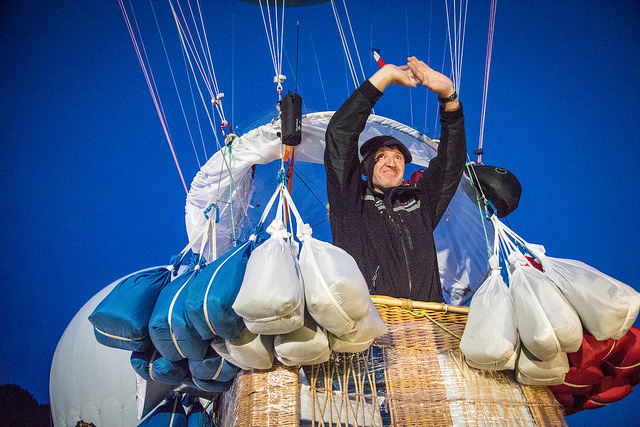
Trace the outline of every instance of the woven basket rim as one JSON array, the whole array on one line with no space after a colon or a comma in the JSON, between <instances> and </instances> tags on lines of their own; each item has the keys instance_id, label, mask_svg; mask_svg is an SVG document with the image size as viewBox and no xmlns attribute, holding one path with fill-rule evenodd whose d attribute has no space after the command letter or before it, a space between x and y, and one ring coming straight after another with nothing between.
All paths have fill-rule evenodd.
<instances>
[{"instance_id":1,"label":"woven basket rim","mask_svg":"<svg viewBox=\"0 0 640 427\"><path fill-rule=\"evenodd\" d=\"M455 306L442 303L431 302L415 301L409 299L389 297L390 296L372 295L371 297L374 304L392 307L400 307L409 310L428 310L464 314L468 314L469 310L469 306Z\"/></svg>"}]
</instances>

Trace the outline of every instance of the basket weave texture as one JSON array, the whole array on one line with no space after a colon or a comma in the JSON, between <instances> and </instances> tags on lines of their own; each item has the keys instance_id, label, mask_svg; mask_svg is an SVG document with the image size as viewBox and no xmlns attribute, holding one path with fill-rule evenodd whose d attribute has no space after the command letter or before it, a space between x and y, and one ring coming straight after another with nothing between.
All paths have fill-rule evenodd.
<instances>
[{"instance_id":1,"label":"basket weave texture","mask_svg":"<svg viewBox=\"0 0 640 427\"><path fill-rule=\"evenodd\" d=\"M527 386L516 383L510 371L485 371L469 368L458 346L466 323L468 308L374 296L373 300L389 332L375 341L367 351L360 353L333 353L329 361L320 365L303 367L300 379L298 369L277 364L268 371L244 371L239 374L232 389L223 396L221 425L258 426L282 425L287 426L443 426L456 425L479 426L566 426L562 410L550 391L545 386Z\"/></svg>"}]
</instances>

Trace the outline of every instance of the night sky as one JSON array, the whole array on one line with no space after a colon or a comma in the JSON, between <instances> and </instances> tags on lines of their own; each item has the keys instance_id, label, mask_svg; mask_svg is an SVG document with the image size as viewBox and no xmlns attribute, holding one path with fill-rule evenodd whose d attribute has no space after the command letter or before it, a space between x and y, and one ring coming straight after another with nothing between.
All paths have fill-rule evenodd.
<instances>
[{"instance_id":1,"label":"night sky","mask_svg":"<svg viewBox=\"0 0 640 427\"><path fill-rule=\"evenodd\" d=\"M49 370L57 342L75 313L98 291L121 276L147 267L164 264L187 243L184 221L185 192L116 0L98 2L5 0L0 6L0 212L2 227L0 238L0 383L14 383L30 391L40 403L49 403ZM507 218L512 229L530 242L544 245L551 256L580 260L640 290L638 201L640 197L640 108L640 3L633 1L525 1L498 2L484 133L484 162L511 170L524 188L519 208ZM240 135L274 114L277 98L270 58L259 6L233 1L214 1L201 5L226 115ZM442 70L446 25L443 1L349 2L348 6L366 77L376 71L368 47L379 47L386 62L401 63L412 54ZM296 21L300 21L298 87L306 111L335 110L353 90L330 4L286 10L284 91L295 89ZM172 140L187 186L215 147L211 130L206 134L207 154L199 147L194 155L148 1L135 1L134 7L164 106ZM465 110L469 155L478 146L490 1L469 3L460 95ZM375 111L435 137L436 100L423 89L389 88ZM640 398L637 389L627 398L608 407L567 417L569 425L633 425ZM180 57L175 30L166 2L153 2L169 57ZM445 72L451 67L446 53Z\"/></svg>"}]
</instances>

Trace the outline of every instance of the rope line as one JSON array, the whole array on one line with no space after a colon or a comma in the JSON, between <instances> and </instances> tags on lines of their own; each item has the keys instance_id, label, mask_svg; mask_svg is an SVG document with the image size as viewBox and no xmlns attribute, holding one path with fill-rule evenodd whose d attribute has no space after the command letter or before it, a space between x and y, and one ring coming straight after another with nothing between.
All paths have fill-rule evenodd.
<instances>
[{"instance_id":1,"label":"rope line","mask_svg":"<svg viewBox=\"0 0 640 427\"><path fill-rule=\"evenodd\" d=\"M159 118L173 157L177 169L185 191L188 195L188 189L170 137L168 126L162 105L160 101L155 80L153 76L139 28L133 12L133 8L130 1L129 3L136 27L137 32L142 46L142 52L139 45L123 0L118 0L121 10L135 50L156 109ZM142 53L144 52L144 60Z\"/></svg>"},{"instance_id":2,"label":"rope line","mask_svg":"<svg viewBox=\"0 0 640 427\"><path fill-rule=\"evenodd\" d=\"M172 81L178 100L187 131L199 168L203 165L201 165L200 157L196 148L190 123L187 117L184 104L178 88L176 79L172 64L167 51L164 39L157 17L153 3L150 3L157 29L163 49L165 57L171 76ZM206 148L199 121L198 115L196 114L197 123L200 134L200 138L205 157L205 160L207 157ZM191 91L192 103L195 112L195 102ZM191 89L191 82L188 77L189 85Z\"/></svg>"},{"instance_id":3,"label":"rope line","mask_svg":"<svg viewBox=\"0 0 640 427\"><path fill-rule=\"evenodd\" d=\"M334 0L331 0L332 8L338 29L343 48L345 54L346 64L349 70L355 88L357 88L360 84L349 46L336 5ZM345 7L346 10L346 4Z\"/></svg>"},{"instance_id":4,"label":"rope line","mask_svg":"<svg viewBox=\"0 0 640 427\"><path fill-rule=\"evenodd\" d=\"M492 0L489 24L486 59L485 64L485 70L482 105L479 140L478 155L477 163L482 164L482 152L484 132L488 86L492 51L493 37L495 25L495 20L497 0Z\"/></svg>"},{"instance_id":5,"label":"rope line","mask_svg":"<svg viewBox=\"0 0 640 427\"><path fill-rule=\"evenodd\" d=\"M283 0L280 8L282 9L280 19L278 16L278 4L277 0L274 1L274 8L275 18L272 19L269 1L267 0L264 6L262 0L259 0L261 14L274 69L275 76L274 83L277 83L277 88L279 100L282 100L282 82L287 78L281 74L282 72L282 61L284 33L284 11L285 1ZM275 23L275 32L274 29L274 21ZM265 15L266 8L266 17Z\"/></svg>"},{"instance_id":6,"label":"rope line","mask_svg":"<svg viewBox=\"0 0 640 427\"><path fill-rule=\"evenodd\" d=\"M447 25L449 36L449 43L451 66L451 71L454 88L460 94L460 85L462 70L462 61L464 49L468 0L464 0L460 0L460 5L456 8L456 1L452 1L452 12L449 11L449 1L445 0L445 7L447 18ZM463 1L464 1L464 14L463 11ZM454 33L452 38L451 33ZM453 24L453 31L451 28Z\"/></svg>"}]
</instances>

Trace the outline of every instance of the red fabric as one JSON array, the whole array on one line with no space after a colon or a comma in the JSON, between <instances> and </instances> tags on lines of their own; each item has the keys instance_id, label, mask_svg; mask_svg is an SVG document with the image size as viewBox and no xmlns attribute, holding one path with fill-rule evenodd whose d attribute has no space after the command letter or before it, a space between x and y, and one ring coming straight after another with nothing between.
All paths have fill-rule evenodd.
<instances>
[{"instance_id":1,"label":"red fabric","mask_svg":"<svg viewBox=\"0 0 640 427\"><path fill-rule=\"evenodd\" d=\"M599 366L590 366L582 369L572 366L569 371L565 376L564 382L561 384L548 387L555 395L556 393L561 394L566 393L574 395L586 395L590 393L595 385L603 379L604 375Z\"/></svg>"},{"instance_id":2,"label":"red fabric","mask_svg":"<svg viewBox=\"0 0 640 427\"><path fill-rule=\"evenodd\" d=\"M528 255L525 255L525 256L532 266L542 272L544 272L542 265L539 260L538 260L535 258Z\"/></svg>"},{"instance_id":3,"label":"red fabric","mask_svg":"<svg viewBox=\"0 0 640 427\"><path fill-rule=\"evenodd\" d=\"M629 378L614 378L606 375L598 384L594 386L593 390L588 399L583 406L586 409L595 409L622 399L631 393L633 389L628 379Z\"/></svg>"},{"instance_id":4,"label":"red fabric","mask_svg":"<svg viewBox=\"0 0 640 427\"><path fill-rule=\"evenodd\" d=\"M600 341L597 340L585 330L583 332L583 340L581 348L577 352L568 354L569 361L571 365L581 369L590 366L598 366L615 350L615 340L611 339Z\"/></svg>"},{"instance_id":5,"label":"red fabric","mask_svg":"<svg viewBox=\"0 0 640 427\"><path fill-rule=\"evenodd\" d=\"M602 341L598 341L585 330L582 345L578 352L568 354L570 369L566 376L563 384L548 387L554 394L559 403L563 405L566 416L584 409L596 409L622 399L627 396L640 381L640 329L634 326L619 340L610 339Z\"/></svg>"},{"instance_id":6,"label":"red fabric","mask_svg":"<svg viewBox=\"0 0 640 427\"><path fill-rule=\"evenodd\" d=\"M640 368L640 330L633 325L627 334L626 334L617 342L616 347L612 353L607 359L603 365L603 367L609 375L615 378L625 377L629 376L631 372Z\"/></svg>"}]
</instances>

